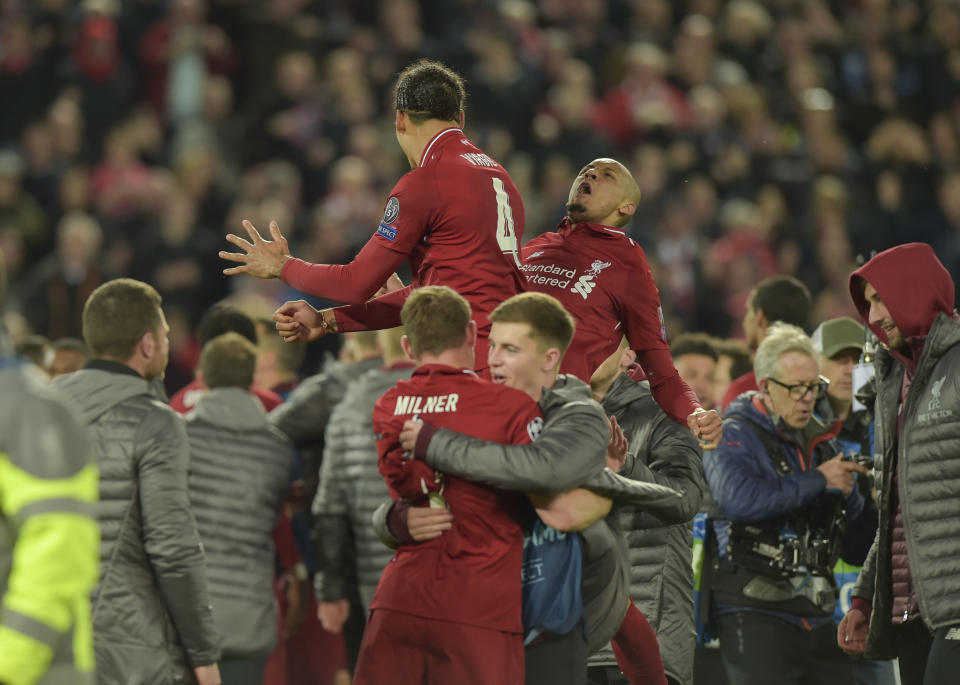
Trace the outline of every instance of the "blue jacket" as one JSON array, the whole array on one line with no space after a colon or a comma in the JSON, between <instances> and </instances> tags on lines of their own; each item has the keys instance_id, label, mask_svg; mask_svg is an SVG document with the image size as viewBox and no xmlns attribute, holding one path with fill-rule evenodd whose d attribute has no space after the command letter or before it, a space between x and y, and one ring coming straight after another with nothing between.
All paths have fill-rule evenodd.
<instances>
[{"instance_id":1,"label":"blue jacket","mask_svg":"<svg viewBox=\"0 0 960 685\"><path fill-rule=\"evenodd\" d=\"M814 417L799 434L768 414L757 392L752 392L739 396L727 409L720 446L715 450L704 454L705 475L723 519L713 521L719 556L725 557L731 521L759 522L782 517L810 505L826 488L826 480L816 467L841 451L835 439L840 429L840 423L826 424ZM768 609L732 601L727 605L718 597L713 609L720 614L746 610L761 611L800 625L817 627L830 621L832 617L828 614L804 620L793 615L790 605L771 604ZM766 431L780 446L790 472L782 476L778 472L758 431ZM858 517L865 502L855 487L844 502L848 521Z\"/></svg>"},{"instance_id":2,"label":"blue jacket","mask_svg":"<svg viewBox=\"0 0 960 685\"><path fill-rule=\"evenodd\" d=\"M740 396L731 404L725 415L721 442L717 449L703 453L705 474L713 496L725 519L729 521L761 521L782 516L810 504L826 488L826 479L815 467L841 451L834 441L839 429L839 424L826 425L814 416L804 431L809 443L807 453L803 453L801 445L778 426L760 403L758 393L752 392ZM756 430L745 418L773 435L785 446L792 472L782 478L778 475ZM845 501L848 520L856 517L863 508L863 499L855 487ZM722 551L726 541L718 539Z\"/></svg>"}]
</instances>

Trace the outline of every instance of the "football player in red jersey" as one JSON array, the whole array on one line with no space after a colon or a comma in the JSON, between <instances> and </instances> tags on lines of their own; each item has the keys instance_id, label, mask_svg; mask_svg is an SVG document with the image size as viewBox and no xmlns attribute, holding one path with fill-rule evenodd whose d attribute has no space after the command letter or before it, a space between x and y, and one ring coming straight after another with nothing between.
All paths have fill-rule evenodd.
<instances>
[{"instance_id":1,"label":"football player in red jersey","mask_svg":"<svg viewBox=\"0 0 960 685\"><path fill-rule=\"evenodd\" d=\"M465 93L461 77L437 61L421 60L401 71L395 90L396 136L412 168L393 188L376 232L349 265L311 264L292 257L276 223L270 223L271 240L264 240L250 222L243 223L250 240L229 234L227 240L243 249L242 253L219 252L222 258L240 265L223 270L226 275L246 273L263 278L278 277L302 292L355 305L318 311L302 300L287 303L276 312L277 328L285 341L313 340L328 332L382 329L400 325L399 313L410 287L367 301L407 258L414 274L412 286L446 284L467 298L478 326L477 358L481 367L486 365L486 340L490 325L486 315L502 301L524 289L517 253L524 227L524 208L520 194L504 168L471 143L463 134Z\"/></svg>"},{"instance_id":2,"label":"football player in red jersey","mask_svg":"<svg viewBox=\"0 0 960 685\"><path fill-rule=\"evenodd\" d=\"M480 438L511 444L527 443L543 423L539 409L526 393L482 379L473 372L476 329L468 303L448 287L427 287L414 290L402 309L405 351L418 365L411 378L386 392L375 406L373 417L380 467L393 497L449 508L454 517L452 529L439 538L416 545L401 545L384 571L371 605L372 615L364 633L353 682L357 685L381 684L461 683L471 685L521 685L524 681L520 580L523 538L519 517L523 496L458 478L441 475L423 462L406 457L398 439L404 420L421 415L437 426L452 428Z\"/></svg>"},{"instance_id":3,"label":"football player in red jersey","mask_svg":"<svg viewBox=\"0 0 960 685\"><path fill-rule=\"evenodd\" d=\"M667 341L658 291L643 249L627 236L623 228L636 210L641 193L631 173L617 160L602 158L591 162L582 169L571 186L567 207L568 215L555 231L537 236L522 248L522 269L527 279L527 289L547 293L557 298L577 321L576 335L560 369L562 373L570 373L587 382L602 362L617 350L622 335L636 352L658 403L675 421L687 425L698 438L707 443L717 442L721 433L721 420L718 412L705 410L675 369Z\"/></svg>"}]
</instances>

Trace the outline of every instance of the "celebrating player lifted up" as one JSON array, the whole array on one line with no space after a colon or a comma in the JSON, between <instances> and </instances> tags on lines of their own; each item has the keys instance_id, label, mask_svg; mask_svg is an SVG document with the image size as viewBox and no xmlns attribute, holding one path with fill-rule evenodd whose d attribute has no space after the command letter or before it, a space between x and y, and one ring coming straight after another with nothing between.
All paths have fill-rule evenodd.
<instances>
[{"instance_id":1,"label":"celebrating player lifted up","mask_svg":"<svg viewBox=\"0 0 960 685\"><path fill-rule=\"evenodd\" d=\"M490 325L487 316L500 302L523 290L517 252L524 225L524 209L519 192L503 167L474 146L463 134L465 92L461 77L437 61L419 60L400 73L395 89L396 137L412 168L393 188L377 231L349 265L311 264L292 257L275 221L270 224L270 240L264 240L249 221L242 222L251 240L228 234L227 240L243 249L242 253L219 252L222 258L240 265L223 270L228 275L245 273L262 278L278 278L302 292L352 304L319 312L302 300L286 303L276 314L278 332L287 342L312 340L330 332L388 328L400 325L400 310L411 288L405 288L367 302L408 257L413 271L413 286L446 284L467 298L478 326L477 358L479 367L486 367L486 340Z\"/></svg>"},{"instance_id":2,"label":"celebrating player lifted up","mask_svg":"<svg viewBox=\"0 0 960 685\"><path fill-rule=\"evenodd\" d=\"M569 193L566 217L555 232L543 233L522 248L522 268L527 278L527 289L547 293L557 298L577 321L576 334L559 370L587 381L602 362L617 350L622 335L636 352L658 404L676 421L687 425L698 438L707 443L717 442L721 433L721 421L718 412L704 410L674 367L667 342L658 291L642 248L627 236L623 228L636 210L641 193L630 172L617 160L601 158L588 163L574 180Z\"/></svg>"}]
</instances>

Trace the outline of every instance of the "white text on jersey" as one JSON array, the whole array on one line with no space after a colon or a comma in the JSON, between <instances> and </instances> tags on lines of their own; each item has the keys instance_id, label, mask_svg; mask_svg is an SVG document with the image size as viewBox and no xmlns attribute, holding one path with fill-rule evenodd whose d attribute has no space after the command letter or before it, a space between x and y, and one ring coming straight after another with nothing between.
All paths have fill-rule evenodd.
<instances>
[{"instance_id":1,"label":"white text on jersey","mask_svg":"<svg viewBox=\"0 0 960 685\"><path fill-rule=\"evenodd\" d=\"M459 398L458 393L449 393L451 394L424 397L420 396L398 396L395 407L394 415L417 414L456 412Z\"/></svg>"},{"instance_id":2,"label":"white text on jersey","mask_svg":"<svg viewBox=\"0 0 960 685\"><path fill-rule=\"evenodd\" d=\"M496 162L483 153L464 153L459 156L476 166L491 167L495 167L499 165Z\"/></svg>"}]
</instances>

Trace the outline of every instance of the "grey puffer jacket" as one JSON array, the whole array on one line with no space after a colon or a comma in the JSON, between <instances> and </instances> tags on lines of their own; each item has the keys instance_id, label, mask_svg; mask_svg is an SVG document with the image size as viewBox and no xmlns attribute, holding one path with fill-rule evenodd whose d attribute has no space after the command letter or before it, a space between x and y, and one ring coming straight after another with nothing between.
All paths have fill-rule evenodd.
<instances>
[{"instance_id":1,"label":"grey puffer jacket","mask_svg":"<svg viewBox=\"0 0 960 685\"><path fill-rule=\"evenodd\" d=\"M629 478L669 486L683 494L676 500L662 504L650 503L641 507L616 503L607 519L610 526L617 533L630 569L630 593L636 605L647 618L657 635L666 674L683 685L692 683L696 632L694 621L692 555L692 519L700 507L703 494L706 490L700 447L690 431L668 417L653 398L647 382L636 383L625 374L616 379L602 402L605 412L616 417L629 441L628 457L621 474ZM590 665L616 665L611 648L606 647L590 659Z\"/></svg>"},{"instance_id":2,"label":"grey puffer jacket","mask_svg":"<svg viewBox=\"0 0 960 685\"><path fill-rule=\"evenodd\" d=\"M54 386L66 395L85 423L100 473L98 516L101 533L101 577L92 597L92 608L97 682L106 685L165 685L192 682L191 667L216 663L221 653L207 585L203 554L188 496L189 447L183 420L168 407L152 397L147 382L129 368L114 362L92 360L85 368L54 380Z\"/></svg>"},{"instance_id":3,"label":"grey puffer jacket","mask_svg":"<svg viewBox=\"0 0 960 685\"><path fill-rule=\"evenodd\" d=\"M343 398L348 386L363 374L381 365L381 359L375 358L345 364L328 355L321 372L304 379L285 402L275 408L269 415L270 422L284 433L298 450L304 479L304 491L307 502L312 502L316 492L323 452L324 433L333 409Z\"/></svg>"},{"instance_id":4,"label":"grey puffer jacket","mask_svg":"<svg viewBox=\"0 0 960 685\"><path fill-rule=\"evenodd\" d=\"M852 594L872 602L867 656L894 656L891 617L892 589L890 536L894 447L899 471L899 492L912 580L923 620L931 631L960 621L960 324L942 313L937 316L923 346L903 408L900 431L897 439L897 414L904 369L885 349L876 356L875 450L878 497L880 511L878 532Z\"/></svg>"},{"instance_id":5,"label":"grey puffer jacket","mask_svg":"<svg viewBox=\"0 0 960 685\"><path fill-rule=\"evenodd\" d=\"M348 598L353 587L357 586L364 608L369 606L383 570L393 553L380 543L371 524L371 515L389 495L386 484L378 469L378 456L372 425L372 414L375 403L384 393L398 382L409 378L413 370L412 364L398 368L369 370L349 387L343 400L333 409L326 431L319 486L312 507L319 555L318 572L313 580L318 601L333 601Z\"/></svg>"},{"instance_id":6,"label":"grey puffer jacket","mask_svg":"<svg viewBox=\"0 0 960 685\"><path fill-rule=\"evenodd\" d=\"M240 388L217 388L202 396L186 418L191 457L189 482L190 496L200 538L203 543L215 620L221 635L224 658L267 656L277 642L277 623L273 590L275 555L272 533L289 486L294 448L284 435L268 423L266 414L256 396Z\"/></svg>"}]
</instances>

